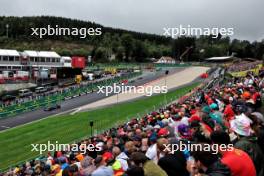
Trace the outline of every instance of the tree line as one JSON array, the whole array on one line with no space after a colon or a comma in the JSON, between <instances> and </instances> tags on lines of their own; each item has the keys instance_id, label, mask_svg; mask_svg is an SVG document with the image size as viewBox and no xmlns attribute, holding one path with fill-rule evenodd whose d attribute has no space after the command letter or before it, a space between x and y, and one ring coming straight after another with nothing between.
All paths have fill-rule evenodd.
<instances>
[{"instance_id":1,"label":"tree line","mask_svg":"<svg viewBox=\"0 0 264 176\"><path fill-rule=\"evenodd\" d=\"M162 56L170 56L174 58L179 59L182 53L189 48L189 52L183 57L184 60L193 61L201 61L205 58L216 56L224 56L233 54L234 56L242 58L253 58L262 59L264 52L264 39L260 42L255 41L251 42L244 40L243 41L235 39L232 40L228 37L222 37L220 34L218 38L213 38L212 36L190 37L181 37L174 39L159 35L143 33L107 27L91 22L81 20L50 16L24 17L10 17L0 16L0 48L5 48L25 50L25 49L40 50L54 50L61 55L81 55L86 56L91 55L94 60L98 62L119 61L124 61L128 62L132 61L141 62L146 62L150 58L158 58ZM98 36L89 36L83 39L78 36L55 36L57 35L49 36L47 35L40 39L39 37L31 35L32 31L31 28L37 28L46 27L49 25L55 27L57 24L59 27L76 28L102 28L102 35ZM70 43L76 44L76 48L71 48ZM57 45L58 41L59 42L64 44ZM8 33L7 30L7 23L8 25Z\"/></svg>"}]
</instances>

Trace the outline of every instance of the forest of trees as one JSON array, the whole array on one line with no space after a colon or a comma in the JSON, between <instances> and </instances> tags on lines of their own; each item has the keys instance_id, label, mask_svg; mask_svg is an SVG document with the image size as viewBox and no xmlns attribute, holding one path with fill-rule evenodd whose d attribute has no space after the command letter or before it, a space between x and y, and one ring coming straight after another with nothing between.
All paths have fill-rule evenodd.
<instances>
[{"instance_id":1,"label":"forest of trees","mask_svg":"<svg viewBox=\"0 0 264 176\"><path fill-rule=\"evenodd\" d=\"M159 35L135 32L131 31L106 27L95 23L73 19L58 17L47 16L33 17L6 17L2 16L0 19L0 48L23 50L29 49L34 50L53 50L57 52L61 55L81 55L86 56L91 55L94 60L98 62L108 62L112 56L115 56L113 61L128 61L146 62L148 58L158 58L162 56L171 56L178 59L183 52L189 47L191 47L190 52L182 59L190 61L201 61L205 58L216 56L224 56L233 54L237 57L244 58L253 58L262 59L264 55L264 39L260 42L250 42L245 40L241 41L236 39L231 40L229 37L224 37L212 38L212 36L190 37L181 37L174 39ZM32 31L31 28L36 28L47 27L47 25L71 28L102 28L102 35L98 36L89 36L83 39L78 36L45 36L41 39L37 36L31 36ZM8 23L8 34L6 26Z\"/></svg>"}]
</instances>

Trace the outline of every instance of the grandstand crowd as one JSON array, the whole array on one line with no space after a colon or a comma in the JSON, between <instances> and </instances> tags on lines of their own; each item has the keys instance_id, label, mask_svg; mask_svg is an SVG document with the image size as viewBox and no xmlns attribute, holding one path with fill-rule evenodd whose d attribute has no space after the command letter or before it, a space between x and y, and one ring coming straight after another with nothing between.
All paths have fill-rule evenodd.
<instances>
[{"instance_id":1,"label":"grandstand crowd","mask_svg":"<svg viewBox=\"0 0 264 176\"><path fill-rule=\"evenodd\" d=\"M233 78L225 80L209 89L201 89L183 101L171 105L152 112L139 119L132 119L127 123L111 129L85 140L79 142L78 145L85 144L95 144L103 146L101 151L87 151L84 155L80 152L64 151L57 151L53 153L48 153L47 156L30 161L21 166L16 167L2 175L28 175L79 176L181 176L199 176L203 175L214 176L264 176L264 122L262 100L264 85L264 75L261 71L259 75L248 75L243 78ZM183 150L177 150L173 152L165 149L170 144L175 144L179 145L181 143L199 144L204 145L222 144L232 146L230 150L223 150L220 146L216 155L211 149L207 150L202 149L193 151Z\"/></svg>"},{"instance_id":2,"label":"grandstand crowd","mask_svg":"<svg viewBox=\"0 0 264 176\"><path fill-rule=\"evenodd\" d=\"M236 64L231 65L228 70L231 72L236 72L249 70L257 68L259 64L260 65L262 62L263 61L259 61L251 62L243 61L241 62L240 62Z\"/></svg>"}]
</instances>

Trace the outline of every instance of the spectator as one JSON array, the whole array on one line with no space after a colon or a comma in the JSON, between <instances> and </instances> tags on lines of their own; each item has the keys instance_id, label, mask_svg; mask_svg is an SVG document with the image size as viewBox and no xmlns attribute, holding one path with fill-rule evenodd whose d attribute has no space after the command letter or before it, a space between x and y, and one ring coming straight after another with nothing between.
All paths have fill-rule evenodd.
<instances>
[{"instance_id":1,"label":"spectator","mask_svg":"<svg viewBox=\"0 0 264 176\"><path fill-rule=\"evenodd\" d=\"M202 88L198 91L194 91L189 97L186 96L180 99L179 102L149 113L141 118L133 119L124 124L106 131L103 133L79 142L78 146L91 144L100 145L103 149L100 151L90 151L85 153L66 151L56 151L52 158L50 154L42 160L37 159L13 169L11 174L21 175L25 174L34 175L112 175L118 176L124 174L133 175L188 175L186 165L191 175L204 173L213 176L238 175L263 175L264 118L257 102L262 100L260 82L262 78L259 76L252 76L245 78L227 79L226 82L212 83L213 85ZM235 144L231 151L225 151L219 148L219 154L217 155L204 151L192 151L187 149L170 153L165 150L165 145L178 143L191 144L201 143L210 145L219 144L229 145L230 141ZM249 83L251 78L254 84ZM193 155L194 159L190 156L190 152ZM62 91L69 91L73 88Z\"/></svg>"},{"instance_id":2,"label":"spectator","mask_svg":"<svg viewBox=\"0 0 264 176\"><path fill-rule=\"evenodd\" d=\"M127 176L145 176L144 173L144 171L142 167L137 166L133 166L126 171Z\"/></svg>"},{"instance_id":3,"label":"spectator","mask_svg":"<svg viewBox=\"0 0 264 176\"><path fill-rule=\"evenodd\" d=\"M128 164L127 162L129 158L128 157L124 152L121 152L120 148L116 146L114 147L113 147L112 151L116 161L117 159L121 164L123 170L126 171L128 168Z\"/></svg>"},{"instance_id":4,"label":"spectator","mask_svg":"<svg viewBox=\"0 0 264 176\"><path fill-rule=\"evenodd\" d=\"M93 164L93 159L89 156L85 156L81 163L81 171L82 175L86 176L90 176L92 173L96 168Z\"/></svg>"},{"instance_id":5,"label":"spectator","mask_svg":"<svg viewBox=\"0 0 264 176\"><path fill-rule=\"evenodd\" d=\"M231 123L231 128L235 133L237 137L237 139L234 143L235 148L236 148L240 149L244 151L250 156L254 163L256 169L257 175L258 176L263 175L264 173L264 156L262 151L257 142L256 138L252 135L253 131L250 125L252 121L247 117L243 114L241 116L237 116L236 119L232 120Z\"/></svg>"},{"instance_id":6,"label":"spectator","mask_svg":"<svg viewBox=\"0 0 264 176\"><path fill-rule=\"evenodd\" d=\"M231 176L231 174L229 168L221 162L218 156L209 151L196 151L192 153L192 157L193 156L195 160L195 164L197 168L207 175L212 176Z\"/></svg>"},{"instance_id":7,"label":"spectator","mask_svg":"<svg viewBox=\"0 0 264 176\"><path fill-rule=\"evenodd\" d=\"M113 174L114 174L112 169L106 166L107 164L103 158L102 156L98 156L95 160L94 163L96 167L95 171L92 172L91 176L113 176Z\"/></svg>"},{"instance_id":8,"label":"spectator","mask_svg":"<svg viewBox=\"0 0 264 176\"><path fill-rule=\"evenodd\" d=\"M181 175L182 176L189 176L189 174L187 170L186 169L186 160L184 154L182 153L183 152L178 150L172 153L170 153L167 151L165 152L165 156L160 159L159 158L158 164L167 174L169 176Z\"/></svg>"},{"instance_id":9,"label":"spectator","mask_svg":"<svg viewBox=\"0 0 264 176\"><path fill-rule=\"evenodd\" d=\"M136 165L134 166L142 167L144 171L144 175L147 176L167 176L166 172L164 171L156 164L151 160L148 159L143 153L139 152L135 152L131 155L130 162L131 160L131 165Z\"/></svg>"},{"instance_id":10,"label":"spectator","mask_svg":"<svg viewBox=\"0 0 264 176\"><path fill-rule=\"evenodd\" d=\"M211 139L213 143L219 145L218 150L222 156L221 161L224 164L230 168L232 176L248 176L250 175L255 176L256 172L254 164L252 160L249 155L245 152L236 148L232 147L229 135L226 132L222 131L214 131L211 135ZM221 145L225 145L226 148L224 149L221 148Z\"/></svg>"}]
</instances>

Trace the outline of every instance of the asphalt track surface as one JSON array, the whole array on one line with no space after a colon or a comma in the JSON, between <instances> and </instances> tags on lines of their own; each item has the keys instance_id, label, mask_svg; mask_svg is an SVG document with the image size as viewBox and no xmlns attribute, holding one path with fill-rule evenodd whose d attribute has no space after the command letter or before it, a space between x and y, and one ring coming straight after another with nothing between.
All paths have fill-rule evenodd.
<instances>
[{"instance_id":1,"label":"asphalt track surface","mask_svg":"<svg viewBox=\"0 0 264 176\"><path fill-rule=\"evenodd\" d=\"M1 131L32 122L38 120L45 118L49 116L62 114L64 113L68 113L75 110L77 108L84 105L100 100L106 98L106 94L98 94L97 92L93 92L88 94L64 101L60 103L62 109L58 109L53 111L45 111L42 109L37 110L20 114L16 116L4 119L0 119L0 131ZM165 71L163 70L164 71L155 72L143 73L143 74L140 79L136 79L134 83L129 84L132 85L137 86L142 85L157 79L165 75ZM170 70L169 74L177 73L178 72L183 70L185 68L175 68L171 69L168 70Z\"/></svg>"}]
</instances>

